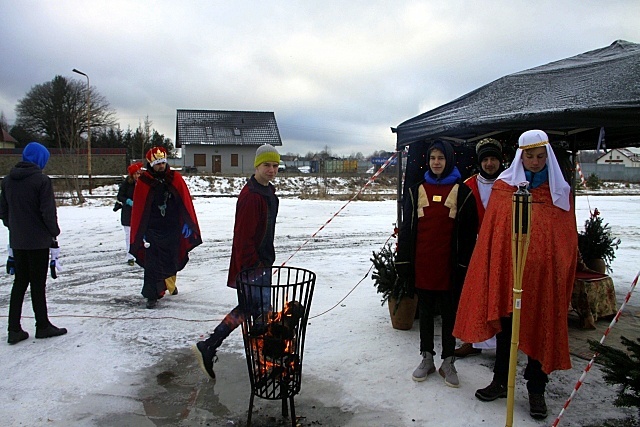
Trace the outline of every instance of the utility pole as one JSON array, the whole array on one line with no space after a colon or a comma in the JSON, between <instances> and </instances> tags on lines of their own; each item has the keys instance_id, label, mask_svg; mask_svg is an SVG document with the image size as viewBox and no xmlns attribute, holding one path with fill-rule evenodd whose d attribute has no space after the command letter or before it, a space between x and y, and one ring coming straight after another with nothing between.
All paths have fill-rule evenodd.
<instances>
[{"instance_id":1,"label":"utility pole","mask_svg":"<svg viewBox=\"0 0 640 427\"><path fill-rule=\"evenodd\" d=\"M87 167L89 183L89 194L92 194L92 164L91 141L91 118L90 95L90 83L88 75L74 68L72 71L78 74L85 76L87 80L87 88L86 93L87 101Z\"/></svg>"}]
</instances>

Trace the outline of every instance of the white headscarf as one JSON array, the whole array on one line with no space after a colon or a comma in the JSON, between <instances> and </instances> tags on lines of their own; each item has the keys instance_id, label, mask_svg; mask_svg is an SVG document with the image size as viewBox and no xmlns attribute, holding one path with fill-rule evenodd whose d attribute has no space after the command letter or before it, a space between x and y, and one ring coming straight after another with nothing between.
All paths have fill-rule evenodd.
<instances>
[{"instance_id":1,"label":"white headscarf","mask_svg":"<svg viewBox=\"0 0 640 427\"><path fill-rule=\"evenodd\" d=\"M549 183L553 204L558 207L566 211L570 210L570 186L564 179L559 165L549 141L547 134L540 130L530 130L523 133L519 139L519 147L509 168L504 171L497 179L502 180L512 186L522 185L527 182L524 167L522 161L522 154L523 150L544 146L547 152L547 157L546 164L548 168Z\"/></svg>"}]
</instances>

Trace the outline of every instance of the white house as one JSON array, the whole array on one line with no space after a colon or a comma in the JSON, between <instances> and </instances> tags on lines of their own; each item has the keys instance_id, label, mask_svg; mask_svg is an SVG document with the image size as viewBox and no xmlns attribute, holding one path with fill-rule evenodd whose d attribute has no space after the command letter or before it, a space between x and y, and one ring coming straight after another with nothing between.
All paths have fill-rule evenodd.
<instances>
[{"instance_id":1,"label":"white house","mask_svg":"<svg viewBox=\"0 0 640 427\"><path fill-rule=\"evenodd\" d=\"M622 165L626 167L640 167L640 148L620 148L618 149L611 149L609 152L605 153L596 159L596 163L600 165Z\"/></svg>"},{"instance_id":2,"label":"white house","mask_svg":"<svg viewBox=\"0 0 640 427\"><path fill-rule=\"evenodd\" d=\"M188 171L192 168L196 168L198 172L202 172L226 174L250 174L254 169L253 163L257 147L266 143L276 146L281 146L282 142L273 112L237 111L203 110L194 110L178 109L177 114L176 137L176 148L182 148L182 167Z\"/></svg>"}]
</instances>

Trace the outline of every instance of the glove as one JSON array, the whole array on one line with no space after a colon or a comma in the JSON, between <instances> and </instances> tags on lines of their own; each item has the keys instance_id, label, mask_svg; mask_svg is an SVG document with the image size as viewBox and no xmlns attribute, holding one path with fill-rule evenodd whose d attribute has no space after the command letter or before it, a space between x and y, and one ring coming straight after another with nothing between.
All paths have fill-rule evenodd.
<instances>
[{"instance_id":1,"label":"glove","mask_svg":"<svg viewBox=\"0 0 640 427\"><path fill-rule=\"evenodd\" d=\"M15 261L13 256L13 252L12 248L8 245L7 244L8 253L8 257L6 265L7 273L7 274L14 275L15 273Z\"/></svg>"},{"instance_id":2,"label":"glove","mask_svg":"<svg viewBox=\"0 0 640 427\"><path fill-rule=\"evenodd\" d=\"M60 249L57 240L53 240L50 249L50 271L52 279L57 279L57 272L62 271L62 265L58 258L60 254Z\"/></svg>"},{"instance_id":3,"label":"glove","mask_svg":"<svg viewBox=\"0 0 640 427\"><path fill-rule=\"evenodd\" d=\"M6 268L7 274L12 275L16 274L15 273L15 261L13 257L14 256L9 255L6 264Z\"/></svg>"},{"instance_id":4,"label":"glove","mask_svg":"<svg viewBox=\"0 0 640 427\"><path fill-rule=\"evenodd\" d=\"M133 200L129 199L127 199L126 202L127 205L131 207L133 206Z\"/></svg>"},{"instance_id":5,"label":"glove","mask_svg":"<svg viewBox=\"0 0 640 427\"><path fill-rule=\"evenodd\" d=\"M116 201L114 207L113 206L113 211L116 212L122 208L122 203L120 201Z\"/></svg>"},{"instance_id":6,"label":"glove","mask_svg":"<svg viewBox=\"0 0 640 427\"><path fill-rule=\"evenodd\" d=\"M188 238L191 236L192 232L192 231L187 224L184 224L182 230L182 234L184 238Z\"/></svg>"}]
</instances>

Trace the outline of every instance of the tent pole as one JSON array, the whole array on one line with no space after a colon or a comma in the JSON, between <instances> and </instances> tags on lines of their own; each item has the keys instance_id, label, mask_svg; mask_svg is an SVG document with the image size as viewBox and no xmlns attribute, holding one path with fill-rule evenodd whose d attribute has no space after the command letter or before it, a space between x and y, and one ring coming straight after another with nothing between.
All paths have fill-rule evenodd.
<instances>
[{"instance_id":1,"label":"tent pole","mask_svg":"<svg viewBox=\"0 0 640 427\"><path fill-rule=\"evenodd\" d=\"M397 148L397 173L397 216L396 227L398 230L401 226L402 220L402 192L403 162L403 158L402 154L404 150Z\"/></svg>"}]
</instances>

